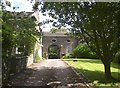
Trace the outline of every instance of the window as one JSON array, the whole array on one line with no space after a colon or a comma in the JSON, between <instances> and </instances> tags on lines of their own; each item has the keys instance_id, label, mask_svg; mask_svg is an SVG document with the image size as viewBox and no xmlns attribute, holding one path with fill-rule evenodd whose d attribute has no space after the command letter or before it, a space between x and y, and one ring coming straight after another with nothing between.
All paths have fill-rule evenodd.
<instances>
[{"instance_id":1,"label":"window","mask_svg":"<svg viewBox=\"0 0 120 88\"><path fill-rule=\"evenodd\" d=\"M68 38L67 42L70 43L70 40Z\"/></svg>"},{"instance_id":2,"label":"window","mask_svg":"<svg viewBox=\"0 0 120 88\"><path fill-rule=\"evenodd\" d=\"M56 39L52 39L52 42L56 42L57 40Z\"/></svg>"}]
</instances>

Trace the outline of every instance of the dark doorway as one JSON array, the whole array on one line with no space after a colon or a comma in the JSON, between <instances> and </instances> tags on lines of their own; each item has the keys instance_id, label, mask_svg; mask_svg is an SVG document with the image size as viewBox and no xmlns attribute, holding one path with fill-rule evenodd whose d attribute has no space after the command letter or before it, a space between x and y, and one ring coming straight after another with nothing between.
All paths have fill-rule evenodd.
<instances>
[{"instance_id":1,"label":"dark doorway","mask_svg":"<svg viewBox=\"0 0 120 88\"><path fill-rule=\"evenodd\" d=\"M50 45L48 48L48 59L60 59L60 49L58 45Z\"/></svg>"}]
</instances>

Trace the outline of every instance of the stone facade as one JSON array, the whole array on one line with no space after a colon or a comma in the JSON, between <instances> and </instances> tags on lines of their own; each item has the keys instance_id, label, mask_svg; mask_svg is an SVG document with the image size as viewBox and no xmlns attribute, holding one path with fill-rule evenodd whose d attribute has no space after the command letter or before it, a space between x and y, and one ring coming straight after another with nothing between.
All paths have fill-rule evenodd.
<instances>
[{"instance_id":1,"label":"stone facade","mask_svg":"<svg viewBox=\"0 0 120 88\"><path fill-rule=\"evenodd\" d=\"M53 45L58 47L59 51L59 55L61 55L57 57L61 58L64 54L65 55L72 52L74 48L78 45L78 43L77 39L73 38L69 37L71 36L65 35L65 33L61 32L63 33L59 32L55 33L47 32L43 32L43 40L42 38L43 50L42 48L43 55L44 57L44 53L47 53L48 55L49 51L49 47ZM48 57L49 59L49 56Z\"/></svg>"}]
</instances>

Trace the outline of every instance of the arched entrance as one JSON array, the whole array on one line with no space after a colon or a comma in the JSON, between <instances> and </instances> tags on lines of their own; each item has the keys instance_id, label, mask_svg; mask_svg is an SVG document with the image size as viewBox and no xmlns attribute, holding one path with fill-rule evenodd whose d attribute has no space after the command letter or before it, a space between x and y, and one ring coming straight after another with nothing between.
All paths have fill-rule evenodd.
<instances>
[{"instance_id":1,"label":"arched entrance","mask_svg":"<svg viewBox=\"0 0 120 88\"><path fill-rule=\"evenodd\" d=\"M60 59L60 49L58 45L50 45L48 48L48 59Z\"/></svg>"}]
</instances>

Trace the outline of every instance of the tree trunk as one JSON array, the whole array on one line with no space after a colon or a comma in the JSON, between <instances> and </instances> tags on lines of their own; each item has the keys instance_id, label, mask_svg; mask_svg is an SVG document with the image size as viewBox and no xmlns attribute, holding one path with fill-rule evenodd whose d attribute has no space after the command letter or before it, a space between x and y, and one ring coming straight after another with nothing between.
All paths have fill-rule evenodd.
<instances>
[{"instance_id":1,"label":"tree trunk","mask_svg":"<svg viewBox=\"0 0 120 88\"><path fill-rule=\"evenodd\" d=\"M111 70L110 69L110 65L111 63L106 61L104 64L105 76L106 79L112 79Z\"/></svg>"}]
</instances>

